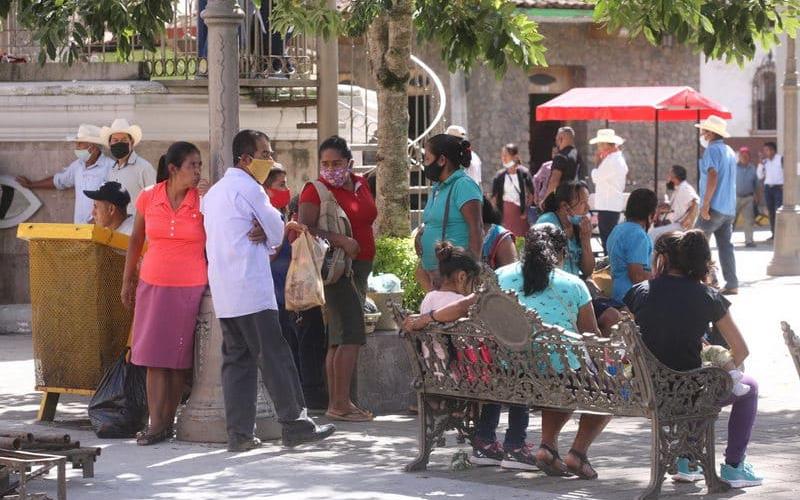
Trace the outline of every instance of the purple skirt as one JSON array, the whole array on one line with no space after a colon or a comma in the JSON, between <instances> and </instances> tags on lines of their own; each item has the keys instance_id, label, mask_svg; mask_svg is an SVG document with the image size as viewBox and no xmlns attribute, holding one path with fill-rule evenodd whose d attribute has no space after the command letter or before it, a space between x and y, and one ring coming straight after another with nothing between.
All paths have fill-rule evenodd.
<instances>
[{"instance_id":1,"label":"purple skirt","mask_svg":"<svg viewBox=\"0 0 800 500\"><path fill-rule=\"evenodd\" d=\"M186 369L192 368L195 325L202 297L207 286L172 287L153 285L140 280L136 292L133 327L132 353L131 362L136 365L155 368Z\"/></svg>"}]
</instances>

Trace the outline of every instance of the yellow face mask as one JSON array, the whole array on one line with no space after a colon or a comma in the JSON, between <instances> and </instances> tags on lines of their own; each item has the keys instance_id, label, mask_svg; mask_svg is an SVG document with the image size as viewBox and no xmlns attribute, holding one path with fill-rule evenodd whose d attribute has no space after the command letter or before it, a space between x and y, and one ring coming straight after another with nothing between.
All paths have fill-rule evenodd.
<instances>
[{"instance_id":1,"label":"yellow face mask","mask_svg":"<svg viewBox=\"0 0 800 500\"><path fill-rule=\"evenodd\" d=\"M273 160L256 159L254 158L250 163L250 164L245 167L248 171L255 179L259 184L263 184L266 180L270 171L274 164Z\"/></svg>"}]
</instances>

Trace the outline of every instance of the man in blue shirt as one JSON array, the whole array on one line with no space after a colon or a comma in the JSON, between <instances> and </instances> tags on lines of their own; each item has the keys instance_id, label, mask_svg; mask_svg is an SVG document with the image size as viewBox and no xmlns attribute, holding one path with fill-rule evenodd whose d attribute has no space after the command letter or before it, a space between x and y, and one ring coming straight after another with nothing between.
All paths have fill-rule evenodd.
<instances>
[{"instance_id":1,"label":"man in blue shirt","mask_svg":"<svg viewBox=\"0 0 800 500\"><path fill-rule=\"evenodd\" d=\"M621 302L628 291L636 284L651 278L651 259L653 247L653 243L647 233L655 218L658 201L656 194L652 190L641 188L633 191L628 198L625 210L625 222L614 227L607 241L607 246L613 281L613 298Z\"/></svg>"},{"instance_id":2,"label":"man in blue shirt","mask_svg":"<svg viewBox=\"0 0 800 500\"><path fill-rule=\"evenodd\" d=\"M721 293L725 295L734 295L738 293L738 282L733 244L731 240L736 211L736 154L722 139L729 137L726 120L712 114L706 120L694 126L700 129L700 143L706 149L700 161L699 193L701 197L701 211L696 227L702 230L710 240L712 233L715 237L724 279L726 283Z\"/></svg>"},{"instance_id":3,"label":"man in blue shirt","mask_svg":"<svg viewBox=\"0 0 800 500\"><path fill-rule=\"evenodd\" d=\"M739 151L736 176L736 190L737 200L735 221L741 213L743 218L745 238L745 246L749 248L756 246L754 239L753 227L755 216L754 207L758 206L758 183L757 170L751 159L749 148L745 147L741 147Z\"/></svg>"}]
</instances>

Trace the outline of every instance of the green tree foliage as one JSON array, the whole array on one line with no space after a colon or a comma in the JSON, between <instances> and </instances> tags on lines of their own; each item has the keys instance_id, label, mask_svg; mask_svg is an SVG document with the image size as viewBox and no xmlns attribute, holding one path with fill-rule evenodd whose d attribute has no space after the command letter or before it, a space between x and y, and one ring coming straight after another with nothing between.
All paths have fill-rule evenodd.
<instances>
[{"instance_id":1,"label":"green tree foliage","mask_svg":"<svg viewBox=\"0 0 800 500\"><path fill-rule=\"evenodd\" d=\"M31 32L34 40L41 48L38 61L43 64L47 59L67 61L70 65L77 60L81 52L89 44L103 42L106 32L111 34L116 44L117 57L127 61L135 47L154 51L159 36L165 30L165 24L173 18L174 4L172 0L16 0L18 7L18 22ZM14 0L0 0L0 18L7 18ZM140 45L134 47L134 40Z\"/></svg>"},{"instance_id":2,"label":"green tree foliage","mask_svg":"<svg viewBox=\"0 0 800 500\"><path fill-rule=\"evenodd\" d=\"M693 47L712 59L718 59L740 64L754 57L758 44L767 49L779 43L778 34L787 33L793 37L800 26L800 0L595 0L594 20L606 24L611 31L627 29L631 36L643 35L653 45L659 44L665 36L673 36L680 42Z\"/></svg>"},{"instance_id":3,"label":"green tree foliage","mask_svg":"<svg viewBox=\"0 0 800 500\"><path fill-rule=\"evenodd\" d=\"M484 62L490 66L500 78L511 64L527 68L537 65L545 65L545 49L542 36L538 31L537 23L518 10L514 2L507 0L416 0L413 18L418 39L422 42L435 41L442 47L442 57L452 71L460 68L469 69L476 63ZM376 17L389 8L392 0L353 0L341 11L327 9L325 0L274 0L272 19L275 29L285 33L291 27L298 31L327 37L339 33L349 36L360 36L364 34Z\"/></svg>"}]
</instances>

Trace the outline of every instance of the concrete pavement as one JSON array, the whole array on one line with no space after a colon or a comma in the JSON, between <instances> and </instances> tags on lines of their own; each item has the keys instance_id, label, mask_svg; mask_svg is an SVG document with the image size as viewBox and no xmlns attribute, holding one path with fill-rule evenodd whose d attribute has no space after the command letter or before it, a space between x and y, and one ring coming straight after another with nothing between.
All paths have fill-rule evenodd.
<instances>
[{"instance_id":1,"label":"concrete pavement","mask_svg":"<svg viewBox=\"0 0 800 500\"><path fill-rule=\"evenodd\" d=\"M58 410L56 427L69 429L69 433L84 445L104 447L93 479L83 479L78 471L68 471L68 494L70 499L137 499L160 498L201 500L215 498L398 499L470 498L481 499L529 498L534 499L631 499L646 486L649 474L649 422L641 419L614 419L589 453L601 477L593 482L545 477L542 473L516 473L493 468L475 468L461 472L449 471L450 456L460 448L450 434L447 448L435 450L428 472L411 474L402 472L402 466L412 458L416 449L416 427L413 417L402 415L383 416L368 424L338 424L340 431L319 446L307 446L288 451L272 443L244 454L229 454L221 447L174 442L140 448L131 440L98 440L85 424L85 398L65 397ZM797 499L800 495L800 381L783 344L778 321L785 320L800 328L800 277L770 278L764 273L771 254L767 245L745 250L738 232L737 263L742 284L739 295L731 298L733 314L752 350L745 367L760 383L760 411L747 457L767 479L762 487L736 491L715 497L759 497L767 499ZM42 433L53 427L34 423L39 397L33 390L33 368L29 335L0 335L0 428L29 428ZM670 498L703 497L702 485L676 485L667 479L663 496ZM717 427L717 456L720 461L725 445L727 414L724 410ZM55 495L54 480L38 480L33 490ZM561 445L565 452L577 428L573 420L565 430ZM528 440L536 442L539 435L539 417L533 416Z\"/></svg>"}]
</instances>

